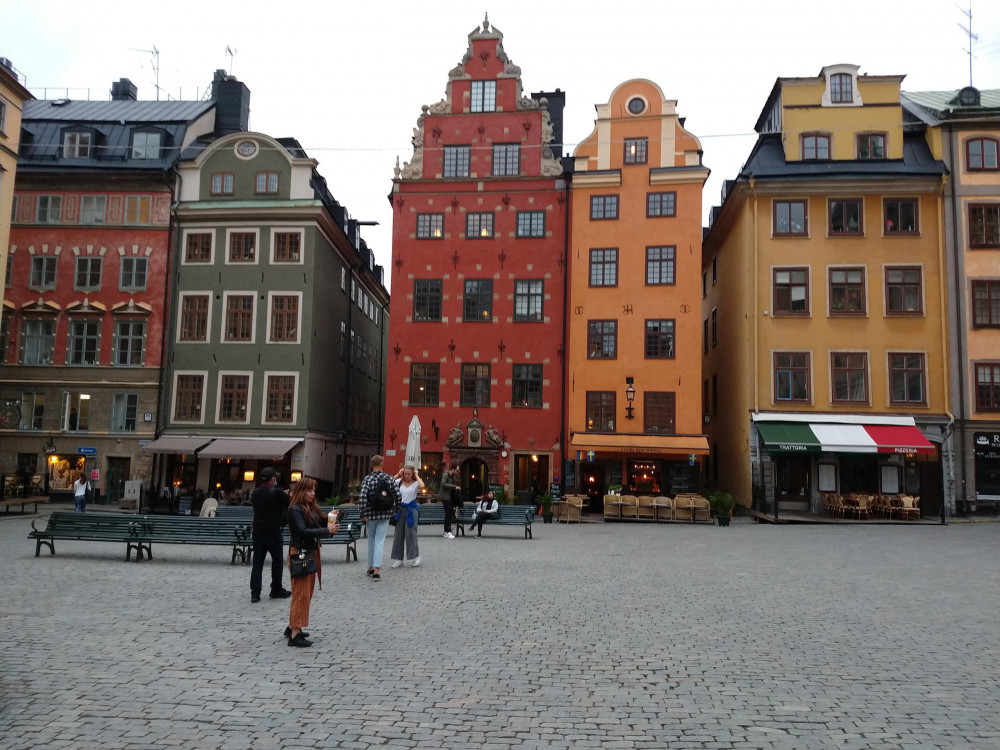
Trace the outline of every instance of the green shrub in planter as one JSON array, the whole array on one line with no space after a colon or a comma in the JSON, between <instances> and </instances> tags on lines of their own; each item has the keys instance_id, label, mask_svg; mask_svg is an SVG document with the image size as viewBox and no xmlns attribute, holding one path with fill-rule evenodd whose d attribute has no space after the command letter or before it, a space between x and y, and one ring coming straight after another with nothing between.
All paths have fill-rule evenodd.
<instances>
[{"instance_id":1,"label":"green shrub in planter","mask_svg":"<svg viewBox=\"0 0 1000 750\"><path fill-rule=\"evenodd\" d=\"M730 518L734 503L733 497L730 493L722 491L715 491L709 495L709 501L713 517L719 518Z\"/></svg>"}]
</instances>

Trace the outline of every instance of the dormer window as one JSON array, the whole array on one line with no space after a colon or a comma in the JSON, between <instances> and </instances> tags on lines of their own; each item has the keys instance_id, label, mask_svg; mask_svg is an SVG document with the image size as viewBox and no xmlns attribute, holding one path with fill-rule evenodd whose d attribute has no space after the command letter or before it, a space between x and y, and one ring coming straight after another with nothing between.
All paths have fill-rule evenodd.
<instances>
[{"instance_id":1,"label":"dormer window","mask_svg":"<svg viewBox=\"0 0 1000 750\"><path fill-rule=\"evenodd\" d=\"M832 103L853 103L853 85L852 76L847 73L838 73L830 76L829 84L830 88L830 98Z\"/></svg>"},{"instance_id":2,"label":"dormer window","mask_svg":"<svg viewBox=\"0 0 1000 750\"><path fill-rule=\"evenodd\" d=\"M139 160L144 159L159 159L162 142L162 135L158 132L141 131L133 133L132 142L131 158Z\"/></svg>"},{"instance_id":3,"label":"dormer window","mask_svg":"<svg viewBox=\"0 0 1000 750\"><path fill-rule=\"evenodd\" d=\"M470 112L492 112L496 111L496 81L471 81L471 89Z\"/></svg>"},{"instance_id":4,"label":"dormer window","mask_svg":"<svg viewBox=\"0 0 1000 750\"><path fill-rule=\"evenodd\" d=\"M92 154L93 138L92 134L88 132L70 132L64 134L63 143L63 157L71 159L80 158L90 158Z\"/></svg>"}]
</instances>

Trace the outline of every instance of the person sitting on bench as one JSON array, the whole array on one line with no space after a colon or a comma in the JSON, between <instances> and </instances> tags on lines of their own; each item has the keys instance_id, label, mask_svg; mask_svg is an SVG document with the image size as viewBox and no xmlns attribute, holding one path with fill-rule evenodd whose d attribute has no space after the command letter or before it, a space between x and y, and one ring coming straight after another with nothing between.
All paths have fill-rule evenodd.
<instances>
[{"instance_id":1,"label":"person sitting on bench","mask_svg":"<svg viewBox=\"0 0 1000 750\"><path fill-rule=\"evenodd\" d=\"M493 491L489 491L486 495L482 496L475 510L476 514L475 518L471 524L477 528L477 533L476 538L481 537L483 523L489 520L498 518L499 514L499 506Z\"/></svg>"}]
</instances>

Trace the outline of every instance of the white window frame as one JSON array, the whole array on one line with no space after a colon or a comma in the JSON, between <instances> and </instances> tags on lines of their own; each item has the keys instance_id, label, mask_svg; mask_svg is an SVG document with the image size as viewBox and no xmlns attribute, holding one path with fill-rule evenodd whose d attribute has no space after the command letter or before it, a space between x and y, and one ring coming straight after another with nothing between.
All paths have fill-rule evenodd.
<instances>
[{"instance_id":1,"label":"white window frame","mask_svg":"<svg viewBox=\"0 0 1000 750\"><path fill-rule=\"evenodd\" d=\"M87 194L81 196L80 211L80 224L85 225L102 225L106 223L107 217L107 195ZM87 206L88 202L96 205Z\"/></svg>"},{"instance_id":2,"label":"white window frame","mask_svg":"<svg viewBox=\"0 0 1000 750\"><path fill-rule=\"evenodd\" d=\"M263 374L263 382L261 406L261 424L295 425L298 421L296 417L300 399L299 398L300 393L299 389L300 381L299 373L296 371L269 371L265 370ZM281 376L289 376L293 377L295 382L292 412L292 419L288 421L267 420L267 412L268 382L270 377L279 377Z\"/></svg>"},{"instance_id":3,"label":"white window frame","mask_svg":"<svg viewBox=\"0 0 1000 750\"><path fill-rule=\"evenodd\" d=\"M160 158L163 146L163 140L162 133L157 131L145 130L133 131L130 157L131 159L140 160L155 160ZM155 155L149 155L150 148L155 148ZM141 145L137 145L136 141L141 138L142 142L143 141ZM155 138L155 146L150 143L150 140Z\"/></svg>"},{"instance_id":4,"label":"white window frame","mask_svg":"<svg viewBox=\"0 0 1000 750\"><path fill-rule=\"evenodd\" d=\"M184 229L182 233L181 260L181 265L186 265L203 267L214 264L216 251L216 231L212 228L196 228ZM208 261L187 261L186 252L188 237L193 234L198 235L208 234L211 239L210 255Z\"/></svg>"},{"instance_id":5,"label":"white window frame","mask_svg":"<svg viewBox=\"0 0 1000 750\"><path fill-rule=\"evenodd\" d=\"M496 111L496 80L475 80L470 82L470 112L475 113L487 113Z\"/></svg>"},{"instance_id":6,"label":"white window frame","mask_svg":"<svg viewBox=\"0 0 1000 750\"><path fill-rule=\"evenodd\" d=\"M257 314L258 306L257 293L253 290L229 290L223 292L220 320L219 343L225 345L253 345L256 341ZM240 340L229 340L226 338L227 330L228 300L232 297L249 297L253 302L253 309L251 315L251 332L250 339L246 341Z\"/></svg>"},{"instance_id":7,"label":"white window frame","mask_svg":"<svg viewBox=\"0 0 1000 750\"><path fill-rule=\"evenodd\" d=\"M180 292L178 299L178 307L177 311L175 343L182 344L187 344L208 343L210 339L211 324L213 309L214 297L212 292L208 290L193 290L186 292ZM208 301L207 318L205 330L205 339L200 339L185 340L180 338L182 330L182 322L184 307L184 299L188 297L207 297Z\"/></svg>"},{"instance_id":8,"label":"white window frame","mask_svg":"<svg viewBox=\"0 0 1000 750\"><path fill-rule=\"evenodd\" d=\"M218 372L216 396L215 423L221 425L237 425L242 424L247 426L250 422L250 414L252 410L253 376L253 372L246 370L221 370ZM222 385L224 376L243 376L247 377L246 413L243 420L235 419L222 419L221 415L222 397Z\"/></svg>"},{"instance_id":9,"label":"white window frame","mask_svg":"<svg viewBox=\"0 0 1000 750\"><path fill-rule=\"evenodd\" d=\"M225 265L244 267L258 265L260 258L260 232L259 228L245 227L231 227L226 229L226 236L224 252L224 257ZM229 247L232 234L254 234L254 256L252 261L231 261Z\"/></svg>"},{"instance_id":10,"label":"white window frame","mask_svg":"<svg viewBox=\"0 0 1000 750\"><path fill-rule=\"evenodd\" d=\"M60 224L62 219L62 194L39 194L36 198L35 223L42 224ZM40 218L43 200L46 204L44 220Z\"/></svg>"},{"instance_id":11,"label":"white window frame","mask_svg":"<svg viewBox=\"0 0 1000 750\"><path fill-rule=\"evenodd\" d=\"M108 431L118 434L135 434L139 419L139 412L138 408L139 400L139 394L135 392L114 392L112 397L110 427ZM121 409L123 413L123 423L120 428L116 426L116 420L118 404L119 400L123 402ZM129 401L135 402L131 406L134 415L132 420L133 426L131 430L127 426L130 407Z\"/></svg>"},{"instance_id":12,"label":"white window frame","mask_svg":"<svg viewBox=\"0 0 1000 750\"><path fill-rule=\"evenodd\" d=\"M169 418L172 424L205 424L205 404L207 395L208 377L208 370L179 370L174 372L169 410ZM200 403L198 407L199 418L195 419L176 419L176 407L177 391L179 376L193 376L202 376L203 380L203 386Z\"/></svg>"},{"instance_id":13,"label":"white window frame","mask_svg":"<svg viewBox=\"0 0 1000 750\"><path fill-rule=\"evenodd\" d=\"M303 293L294 291L268 291L268 306L266 343L270 344L287 345L296 345L301 344L302 334L303 300ZM271 338L271 324L273 313L273 300L275 296L290 297L297 297L298 301L296 331L296 339L293 341L276 340Z\"/></svg>"},{"instance_id":14,"label":"white window frame","mask_svg":"<svg viewBox=\"0 0 1000 750\"><path fill-rule=\"evenodd\" d=\"M271 264L276 264L281 266L304 265L305 245L305 228L301 227L282 227L272 227L270 231L270 241L269 260ZM276 260L276 236L279 234L299 234L299 258L297 261L281 260Z\"/></svg>"},{"instance_id":15,"label":"white window frame","mask_svg":"<svg viewBox=\"0 0 1000 750\"><path fill-rule=\"evenodd\" d=\"M94 146L94 139L92 133L84 131L72 131L63 134L62 154L65 159L82 159L91 158Z\"/></svg>"}]
</instances>

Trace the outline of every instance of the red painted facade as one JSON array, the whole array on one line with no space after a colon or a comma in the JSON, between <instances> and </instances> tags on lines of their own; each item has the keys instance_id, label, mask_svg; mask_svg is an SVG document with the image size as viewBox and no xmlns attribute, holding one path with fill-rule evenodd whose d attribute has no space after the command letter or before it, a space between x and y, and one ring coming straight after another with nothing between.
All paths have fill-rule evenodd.
<instances>
[{"instance_id":1,"label":"red painted facade","mask_svg":"<svg viewBox=\"0 0 1000 750\"><path fill-rule=\"evenodd\" d=\"M500 33L486 24L469 35L469 48L462 63L450 73L445 100L424 109L413 135L414 156L396 176L392 197L394 211L391 296L394 302L390 324L385 436L390 470L402 464L410 419L416 414L421 423L423 464L434 480L439 461L462 461L467 498L491 483L504 484L508 492L544 491L560 473L563 439L561 432L567 194L560 166L548 148L553 134L547 102L522 96L519 69L506 58ZM418 376L437 369L437 401L423 405ZM484 392L485 370L480 366L478 388L469 376L475 365L489 367L489 393ZM433 300L437 282L440 286L440 315ZM480 290L478 299L467 293Z\"/></svg>"}]
</instances>

